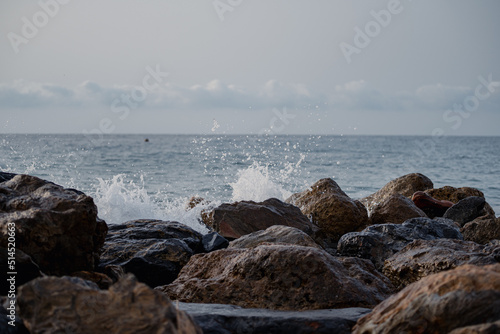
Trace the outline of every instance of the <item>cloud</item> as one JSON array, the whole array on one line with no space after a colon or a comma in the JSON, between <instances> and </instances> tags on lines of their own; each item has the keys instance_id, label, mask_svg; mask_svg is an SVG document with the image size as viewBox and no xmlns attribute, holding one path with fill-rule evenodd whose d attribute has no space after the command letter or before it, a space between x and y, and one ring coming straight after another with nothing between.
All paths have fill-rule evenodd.
<instances>
[{"instance_id":1,"label":"cloud","mask_svg":"<svg viewBox=\"0 0 500 334\"><path fill-rule=\"evenodd\" d=\"M354 110L375 111L379 110L400 111L447 110L457 103L461 103L469 96L474 96L476 87L449 86L438 83L425 85L413 91L404 91L388 93L381 92L363 80L351 81L334 87L324 92L312 92L306 85L298 83L285 83L275 80L269 80L256 91L250 91L231 84L226 84L216 79L202 85L198 84L188 87L167 83L148 90L143 87L127 85L103 86L89 80L73 88L54 84L29 82L18 80L11 84L0 84L0 108L24 108L53 107L85 107L108 106L129 103L146 108L166 110L193 109L199 110L222 109L240 110L257 109L266 109L278 107L296 108L300 109L312 105L328 105L329 109L340 111L350 111ZM494 93L481 105L485 108L500 110L500 84L495 82Z\"/></svg>"}]
</instances>

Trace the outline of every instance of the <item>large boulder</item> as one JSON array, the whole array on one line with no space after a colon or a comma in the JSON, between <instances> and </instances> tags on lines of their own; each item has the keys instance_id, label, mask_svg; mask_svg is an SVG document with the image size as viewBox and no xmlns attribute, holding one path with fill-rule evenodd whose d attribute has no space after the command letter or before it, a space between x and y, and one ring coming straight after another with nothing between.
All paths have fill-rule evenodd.
<instances>
[{"instance_id":1,"label":"large boulder","mask_svg":"<svg viewBox=\"0 0 500 334\"><path fill-rule=\"evenodd\" d=\"M470 222L465 224L461 230L465 240L473 241L477 243L484 244L488 243L490 241L498 239L500 240L500 217L496 218L491 218L482 216L484 217L479 217L474 220Z\"/></svg>"},{"instance_id":2,"label":"large boulder","mask_svg":"<svg viewBox=\"0 0 500 334\"><path fill-rule=\"evenodd\" d=\"M249 333L282 334L298 333L303 334L351 334L351 329L359 318L369 313L372 309L362 308L328 309L304 311L276 311L267 309L243 308L234 305L212 304L184 303L180 302L175 306L191 315L204 332L212 334Z\"/></svg>"},{"instance_id":3,"label":"large boulder","mask_svg":"<svg viewBox=\"0 0 500 334\"><path fill-rule=\"evenodd\" d=\"M370 218L372 224L377 224L392 223L399 224L411 218L422 217L427 217L425 213L420 209L408 198L400 194L396 194L388 197L380 203L373 206L371 212Z\"/></svg>"},{"instance_id":4,"label":"large boulder","mask_svg":"<svg viewBox=\"0 0 500 334\"><path fill-rule=\"evenodd\" d=\"M370 313L359 320L353 330L353 334L392 333L451 333L464 333L463 329L470 326L495 328L490 325L500 320L500 264L484 266L465 265L451 270L428 276L408 286L397 294L392 296L380 304Z\"/></svg>"},{"instance_id":5,"label":"large boulder","mask_svg":"<svg viewBox=\"0 0 500 334\"><path fill-rule=\"evenodd\" d=\"M466 264L482 265L493 264L500 262L500 244L483 246L473 242L450 239L436 239L434 240L416 240L409 244L400 251L385 261L383 272L398 288L402 288L427 276L432 274L451 269Z\"/></svg>"},{"instance_id":6,"label":"large boulder","mask_svg":"<svg viewBox=\"0 0 500 334\"><path fill-rule=\"evenodd\" d=\"M100 248L103 244L107 229L106 223L97 217L97 209L92 198L75 189L67 189L53 183L28 175L16 175L9 179L3 175L4 182L0 183L0 246L7 247L10 230L15 226L15 247L28 254L44 273L56 275L69 274L76 271L85 270L93 271L99 257Z\"/></svg>"},{"instance_id":7,"label":"large boulder","mask_svg":"<svg viewBox=\"0 0 500 334\"><path fill-rule=\"evenodd\" d=\"M208 225L224 237L231 240L256 231L263 230L274 225L283 225L297 228L305 232L310 235L314 233L317 228L301 212L297 207L283 202L275 198L271 198L261 202L243 201L232 203L224 203L213 210L209 216Z\"/></svg>"},{"instance_id":8,"label":"large boulder","mask_svg":"<svg viewBox=\"0 0 500 334\"><path fill-rule=\"evenodd\" d=\"M337 258L317 248L286 245L261 245L254 248L244 249L230 248L209 253L195 255L183 269L176 281L169 285L157 288L169 295L171 299L184 302L234 304L247 308L265 308L281 310L302 310L353 307L372 307L389 296L394 290L389 280L377 271L369 261L355 258Z\"/></svg>"},{"instance_id":9,"label":"large boulder","mask_svg":"<svg viewBox=\"0 0 500 334\"><path fill-rule=\"evenodd\" d=\"M335 181L329 178L318 180L311 188L300 193L296 193L287 199L286 202L298 206L302 212L310 218L320 229L315 238L323 246L329 247L335 245L342 235L349 232L361 230L369 225L368 212L362 203L356 200L351 199L348 195L344 193Z\"/></svg>"},{"instance_id":10,"label":"large boulder","mask_svg":"<svg viewBox=\"0 0 500 334\"><path fill-rule=\"evenodd\" d=\"M133 273L140 281L153 287L170 283L176 278L181 269L189 260L193 254L203 251L202 240L202 235L185 225L175 222L142 219L131 221L121 224L110 225L108 235L102 251L100 268L110 265L121 265L126 272Z\"/></svg>"},{"instance_id":11,"label":"large boulder","mask_svg":"<svg viewBox=\"0 0 500 334\"><path fill-rule=\"evenodd\" d=\"M101 290L93 283L74 277L45 277L34 280L21 287L17 298L19 314L32 334L73 333L157 333L171 334L175 333L190 334L202 334L201 330L186 313L177 309L165 295L148 287L142 283L138 283L132 275L128 275L106 290Z\"/></svg>"},{"instance_id":12,"label":"large boulder","mask_svg":"<svg viewBox=\"0 0 500 334\"><path fill-rule=\"evenodd\" d=\"M471 196L463 199L451 207L444 213L443 218L451 219L457 223L462 227L467 223L475 219L480 216L484 207L486 203L485 199L483 197L475 196Z\"/></svg>"},{"instance_id":13,"label":"large boulder","mask_svg":"<svg viewBox=\"0 0 500 334\"><path fill-rule=\"evenodd\" d=\"M277 243L297 245L322 249L319 245L315 243L311 237L302 231L292 227L280 225L275 225L266 229L248 234L230 242L229 247L232 248L252 248L264 243Z\"/></svg>"},{"instance_id":14,"label":"large boulder","mask_svg":"<svg viewBox=\"0 0 500 334\"><path fill-rule=\"evenodd\" d=\"M383 224L370 226L360 232L354 232L346 234L339 241L337 251L344 256L353 256L370 259L380 271L383 267L384 261L391 256L399 251L408 244L416 239L431 240L440 238L463 239L458 227L453 221L437 217L434 221L429 218L413 218L406 221L402 224Z\"/></svg>"},{"instance_id":15,"label":"large boulder","mask_svg":"<svg viewBox=\"0 0 500 334\"><path fill-rule=\"evenodd\" d=\"M411 173L395 179L389 182L376 192L360 200L367 208L371 212L373 206L378 205L393 195L399 194L409 198L417 191L422 191L433 188L433 182L429 178L422 174L418 173Z\"/></svg>"}]
</instances>

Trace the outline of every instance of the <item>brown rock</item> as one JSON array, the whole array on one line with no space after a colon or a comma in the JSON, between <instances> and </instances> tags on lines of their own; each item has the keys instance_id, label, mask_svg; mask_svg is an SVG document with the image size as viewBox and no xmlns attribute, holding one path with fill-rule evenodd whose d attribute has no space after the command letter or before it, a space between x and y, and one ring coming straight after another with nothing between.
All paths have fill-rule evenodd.
<instances>
[{"instance_id":1,"label":"brown rock","mask_svg":"<svg viewBox=\"0 0 500 334\"><path fill-rule=\"evenodd\" d=\"M189 263L184 267L176 281L169 285L157 288L169 295L171 299L187 302L233 304L248 308L264 308L284 310L299 310L353 307L371 307L383 300L394 290L390 281L378 272L369 261L355 258L336 258L321 250L310 247L279 245L261 245L254 248L246 249L230 248L192 257Z\"/></svg>"},{"instance_id":2,"label":"brown rock","mask_svg":"<svg viewBox=\"0 0 500 334\"><path fill-rule=\"evenodd\" d=\"M327 178L320 180L311 186L309 190L294 194L285 201L299 207L302 212L309 217L321 229L314 238L318 242L324 246L329 247L334 246L341 236L348 232L359 231L369 225L368 214L365 207L360 201L354 200L345 194L334 180Z\"/></svg>"},{"instance_id":3,"label":"brown rock","mask_svg":"<svg viewBox=\"0 0 500 334\"><path fill-rule=\"evenodd\" d=\"M484 216L476 219L464 225L464 226L461 230L465 240L473 241L480 244L485 244L492 240L500 239L500 218L488 218Z\"/></svg>"},{"instance_id":4,"label":"brown rock","mask_svg":"<svg viewBox=\"0 0 500 334\"><path fill-rule=\"evenodd\" d=\"M387 333L448 333L471 325L488 324L500 320L500 263L495 265L481 266L465 265L451 270L428 276L408 286L404 289L381 303L370 313L359 320L353 330L354 334Z\"/></svg>"},{"instance_id":5,"label":"brown rock","mask_svg":"<svg viewBox=\"0 0 500 334\"><path fill-rule=\"evenodd\" d=\"M464 327L451 331L449 334L496 334L500 333L500 320L490 323L475 325Z\"/></svg>"},{"instance_id":6,"label":"brown rock","mask_svg":"<svg viewBox=\"0 0 500 334\"><path fill-rule=\"evenodd\" d=\"M400 224L411 218L422 217L427 217L425 213L414 204L411 200L404 196L399 194L391 195L382 202L372 207L371 216L370 216L372 224L380 224L389 223Z\"/></svg>"},{"instance_id":7,"label":"brown rock","mask_svg":"<svg viewBox=\"0 0 500 334\"><path fill-rule=\"evenodd\" d=\"M423 211L429 218L442 217L446 211L454 205L454 203L446 200L439 200L434 198L430 196L427 193L420 191L413 193L412 200L415 205Z\"/></svg>"},{"instance_id":8,"label":"brown rock","mask_svg":"<svg viewBox=\"0 0 500 334\"><path fill-rule=\"evenodd\" d=\"M142 283L138 283L132 275L128 275L112 286L107 290L99 290L95 284L78 278L70 277L50 277L40 278L30 282L20 288L17 300L19 308L19 314L32 334L73 333L162 333L202 334L201 330L185 312L176 309L169 299L161 293L151 289Z\"/></svg>"},{"instance_id":9,"label":"brown rock","mask_svg":"<svg viewBox=\"0 0 500 334\"><path fill-rule=\"evenodd\" d=\"M297 228L309 234L313 234L317 229L301 212L297 207L283 202L275 198L271 198L262 202L244 201L238 202L231 204L226 203L221 205L213 210L208 225L225 238L230 239L234 239L253 232L265 229L274 225L283 225Z\"/></svg>"},{"instance_id":10,"label":"brown rock","mask_svg":"<svg viewBox=\"0 0 500 334\"><path fill-rule=\"evenodd\" d=\"M232 248L253 248L264 243L275 243L296 245L321 249L319 245L315 243L311 237L302 231L292 227L280 225L275 225L263 230L254 232L243 236L230 242L229 247Z\"/></svg>"},{"instance_id":11,"label":"brown rock","mask_svg":"<svg viewBox=\"0 0 500 334\"><path fill-rule=\"evenodd\" d=\"M451 269L466 264L482 265L493 264L500 262L500 245L494 246L484 246L473 242L450 239L438 239L434 240L416 240L409 244L400 251L385 261L383 272L398 288L402 288L427 276L432 274Z\"/></svg>"},{"instance_id":12,"label":"brown rock","mask_svg":"<svg viewBox=\"0 0 500 334\"><path fill-rule=\"evenodd\" d=\"M112 279L108 276L105 274L97 272L79 271L81 272L76 272L71 275L73 277L78 277L83 279L89 281L96 283L100 289L107 289L114 283Z\"/></svg>"},{"instance_id":13,"label":"brown rock","mask_svg":"<svg viewBox=\"0 0 500 334\"><path fill-rule=\"evenodd\" d=\"M391 181L375 193L360 200L367 208L371 212L372 207L382 202L393 195L399 194L409 198L417 191L422 191L433 188L433 183L429 178L419 173L412 173L400 177Z\"/></svg>"},{"instance_id":14,"label":"brown rock","mask_svg":"<svg viewBox=\"0 0 500 334\"><path fill-rule=\"evenodd\" d=\"M92 198L79 191L72 189L66 189L53 183L28 175L17 175L12 178L0 184L0 246L7 246L8 232L8 224L14 223L16 232L16 246L31 257L44 273L56 275L69 274L76 271L85 270L92 271L99 258L99 251L108 230L105 222L97 218L97 209Z\"/></svg>"}]
</instances>

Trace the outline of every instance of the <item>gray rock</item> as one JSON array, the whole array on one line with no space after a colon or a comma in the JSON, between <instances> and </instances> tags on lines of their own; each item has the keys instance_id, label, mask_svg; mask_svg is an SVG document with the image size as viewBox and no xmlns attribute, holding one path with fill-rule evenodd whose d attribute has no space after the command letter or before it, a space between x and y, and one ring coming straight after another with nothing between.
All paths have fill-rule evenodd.
<instances>
[{"instance_id":1,"label":"gray rock","mask_svg":"<svg viewBox=\"0 0 500 334\"><path fill-rule=\"evenodd\" d=\"M354 232L345 234L340 240L338 244L338 251L341 256L352 256L370 259L375 265L377 269L381 270L386 259L399 251L408 244L416 239L431 240L440 238L463 239L458 227L453 221L441 218L432 219L428 218L413 218L406 221L402 224L383 224L370 226L360 232Z\"/></svg>"},{"instance_id":2,"label":"gray rock","mask_svg":"<svg viewBox=\"0 0 500 334\"><path fill-rule=\"evenodd\" d=\"M232 248L252 248L264 243L277 243L297 245L322 249L319 245L315 243L313 239L301 230L292 227L280 225L276 225L270 227L265 230L258 231L241 237L235 240L231 241L229 247Z\"/></svg>"},{"instance_id":3,"label":"gray rock","mask_svg":"<svg viewBox=\"0 0 500 334\"><path fill-rule=\"evenodd\" d=\"M206 252L209 252L221 249L227 248L229 245L229 241L216 232L210 232L210 233L203 235L202 240L203 247Z\"/></svg>"},{"instance_id":4,"label":"gray rock","mask_svg":"<svg viewBox=\"0 0 500 334\"><path fill-rule=\"evenodd\" d=\"M458 223L462 227L467 223L479 217L486 203L485 199L483 197L475 196L471 196L461 200L446 211L442 218L450 219Z\"/></svg>"},{"instance_id":5,"label":"gray rock","mask_svg":"<svg viewBox=\"0 0 500 334\"><path fill-rule=\"evenodd\" d=\"M303 311L277 311L266 309L254 309L243 308L234 305L214 304L182 303L177 303L177 307L191 315L201 328L205 334L228 334L233 333L244 334L249 333L283 334L296 333L307 334L312 333L321 334L340 333L350 334L353 326L359 318L369 313L371 309L364 308L327 309Z\"/></svg>"}]
</instances>

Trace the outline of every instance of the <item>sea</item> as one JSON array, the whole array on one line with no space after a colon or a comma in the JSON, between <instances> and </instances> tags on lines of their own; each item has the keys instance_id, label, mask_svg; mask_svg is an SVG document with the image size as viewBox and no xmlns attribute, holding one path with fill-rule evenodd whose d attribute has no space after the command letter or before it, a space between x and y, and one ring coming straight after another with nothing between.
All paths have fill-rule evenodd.
<instances>
[{"instance_id":1,"label":"sea","mask_svg":"<svg viewBox=\"0 0 500 334\"><path fill-rule=\"evenodd\" d=\"M65 187L78 189L93 197L98 208L99 216L109 224L116 224L135 219L157 219L179 221L203 233L207 232L206 227L199 222L200 212L223 203L244 200L260 201L273 197L284 200L294 193L305 190L321 178L332 178L351 198L358 199L371 194L393 179L406 174L416 172L424 174L434 182L434 186L475 187L484 193L487 201L499 216L500 210L500 137L369 136L315 135L160 135L115 134L96 136L76 134L0 134L0 171L28 174L48 180ZM186 210L186 204L193 195L203 198L204 202L191 210Z\"/></svg>"}]
</instances>

